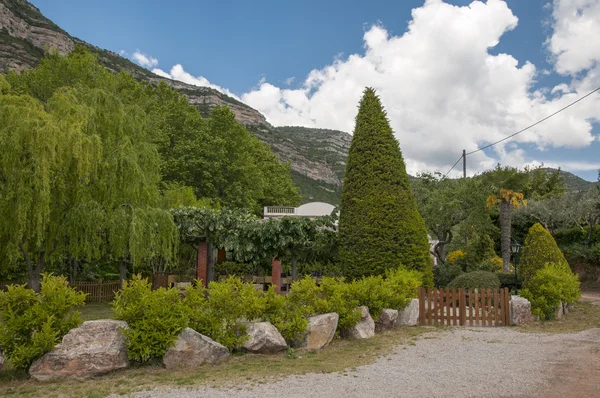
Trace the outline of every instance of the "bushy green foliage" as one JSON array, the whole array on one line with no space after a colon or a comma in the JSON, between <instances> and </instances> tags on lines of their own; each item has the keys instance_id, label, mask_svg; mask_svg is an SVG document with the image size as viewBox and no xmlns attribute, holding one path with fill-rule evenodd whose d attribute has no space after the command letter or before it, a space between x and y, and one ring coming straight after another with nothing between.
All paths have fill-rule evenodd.
<instances>
[{"instance_id":1,"label":"bushy green foliage","mask_svg":"<svg viewBox=\"0 0 600 398\"><path fill-rule=\"evenodd\" d=\"M358 279L350 283L350 295L357 300L360 306L367 306L373 318L378 319L380 312L384 309L394 309L403 310L410 302L410 300L417 296L417 289L422 283L422 276L416 271L400 268L396 270L387 270L385 278L382 276L371 276Z\"/></svg>"},{"instance_id":2,"label":"bushy green foliage","mask_svg":"<svg viewBox=\"0 0 600 398\"><path fill-rule=\"evenodd\" d=\"M240 348L246 338L246 328L242 321L253 321L261 318L265 308L265 299L262 293L258 291L250 284L243 283L240 279L232 276L223 281L209 283L208 289L204 289L199 282L196 287L188 287L185 294L184 303L189 310L189 327L209 337L232 350Z\"/></svg>"},{"instance_id":3,"label":"bushy green foliage","mask_svg":"<svg viewBox=\"0 0 600 398\"><path fill-rule=\"evenodd\" d=\"M498 277L495 273L484 271L475 271L473 272L461 274L448 284L448 288L481 289L495 289L500 287L500 282Z\"/></svg>"},{"instance_id":4,"label":"bushy green foliage","mask_svg":"<svg viewBox=\"0 0 600 398\"><path fill-rule=\"evenodd\" d=\"M467 268L467 272L480 271L497 272L501 272L503 268L503 263L502 258L497 256L493 257L490 257L481 261L482 262L472 264L468 264ZM511 267L512 269L512 264Z\"/></svg>"},{"instance_id":5,"label":"bushy green foliage","mask_svg":"<svg viewBox=\"0 0 600 398\"><path fill-rule=\"evenodd\" d=\"M584 243L587 237L591 235L591 241L588 243L600 243L600 225L595 227L590 235L589 227L579 228L573 228L561 230L557 231L554 236L558 245L567 245L580 243Z\"/></svg>"},{"instance_id":6,"label":"bushy green foliage","mask_svg":"<svg viewBox=\"0 0 600 398\"><path fill-rule=\"evenodd\" d=\"M460 264L455 263L453 264L446 262L447 263L440 264L434 268L434 282L436 287L445 287L452 281L464 272Z\"/></svg>"},{"instance_id":7,"label":"bushy green foliage","mask_svg":"<svg viewBox=\"0 0 600 398\"><path fill-rule=\"evenodd\" d=\"M288 298L275 292L274 286L271 286L265 295L265 306L262 315L262 319L274 325L288 343L292 344L302 338L306 332L308 321L302 308L294 306Z\"/></svg>"},{"instance_id":8,"label":"bushy green foliage","mask_svg":"<svg viewBox=\"0 0 600 398\"><path fill-rule=\"evenodd\" d=\"M572 303L577 301L581 295L579 286L578 277L562 264L550 263L537 271L534 276L526 280L524 284L524 289L519 293L531 302L533 314L545 320L551 320L555 318L558 306L562 303Z\"/></svg>"},{"instance_id":9,"label":"bushy green foliage","mask_svg":"<svg viewBox=\"0 0 600 398\"><path fill-rule=\"evenodd\" d=\"M143 363L162 356L175 342L178 336L187 325L188 319L186 309L183 304L177 289L168 289L160 288L153 291L147 279L143 279L139 276L135 276L132 280L126 282L122 289L118 291L112 304L113 309L116 319L126 321L129 327L123 330L126 340L128 355L130 359Z\"/></svg>"},{"instance_id":10,"label":"bushy green foliage","mask_svg":"<svg viewBox=\"0 0 600 398\"><path fill-rule=\"evenodd\" d=\"M342 278L336 278L324 277L319 285L312 279L308 277L294 283L288 296L293 305L306 315L312 315L322 313L335 312L339 314L338 331L343 331L352 327L360 320L360 314L355 307L362 306L367 306L372 316L377 319L382 309L388 308L402 310L417 294L417 289L422 283L422 277L419 272L401 268L394 270L388 270L385 276L371 276L347 282Z\"/></svg>"},{"instance_id":11,"label":"bushy green foliage","mask_svg":"<svg viewBox=\"0 0 600 398\"><path fill-rule=\"evenodd\" d=\"M500 287L503 288L509 288L509 290L514 290L515 286L515 277L514 272L498 272L497 275L500 281ZM523 278L519 275L517 274L518 279L517 282L517 287L520 289L522 286L523 282Z\"/></svg>"},{"instance_id":12,"label":"bushy green foliage","mask_svg":"<svg viewBox=\"0 0 600 398\"><path fill-rule=\"evenodd\" d=\"M360 312L356 308L359 304L358 300L352 296L350 289L350 285L341 278L336 278L324 277L319 286L314 279L307 277L294 283L288 296L293 306L297 308L307 316L326 313L335 312L339 314L338 328L338 332L352 327L361 320Z\"/></svg>"},{"instance_id":13,"label":"bushy green foliage","mask_svg":"<svg viewBox=\"0 0 600 398\"><path fill-rule=\"evenodd\" d=\"M9 286L6 292L0 291L0 351L12 362L13 368L27 370L33 362L54 347L70 329L77 327L81 321L79 317L79 313L76 309L84 305L85 295L69 287L65 277L43 275L41 285L41 292L38 294L22 285Z\"/></svg>"},{"instance_id":14,"label":"bushy green foliage","mask_svg":"<svg viewBox=\"0 0 600 398\"><path fill-rule=\"evenodd\" d=\"M432 267L426 228L417 208L411 189L405 165L398 142L395 138L379 98L371 88L367 88L361 100L348 159L342 193L341 210L339 226L340 252L340 260L344 267L344 275L351 279L372 275L383 275L387 269L395 269L401 266L422 272L424 285L432 285Z\"/></svg>"},{"instance_id":15,"label":"bushy green foliage","mask_svg":"<svg viewBox=\"0 0 600 398\"><path fill-rule=\"evenodd\" d=\"M325 276L338 277L342 276L342 268L341 264L332 262L318 262L299 262L297 266L298 268L298 276Z\"/></svg>"},{"instance_id":16,"label":"bushy green foliage","mask_svg":"<svg viewBox=\"0 0 600 398\"><path fill-rule=\"evenodd\" d=\"M566 272L570 270L568 263L551 234L540 224L536 223L530 228L523 247L520 262L518 268L518 273L523 276L525 281L531 278L541 269L547 264L551 263L564 268Z\"/></svg>"}]
</instances>

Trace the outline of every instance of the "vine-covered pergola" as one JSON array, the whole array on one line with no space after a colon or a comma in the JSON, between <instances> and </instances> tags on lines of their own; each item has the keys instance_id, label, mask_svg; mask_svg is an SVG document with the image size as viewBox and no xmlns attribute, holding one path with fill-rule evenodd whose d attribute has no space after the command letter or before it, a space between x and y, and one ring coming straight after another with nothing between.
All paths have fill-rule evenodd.
<instances>
[{"instance_id":1,"label":"vine-covered pergola","mask_svg":"<svg viewBox=\"0 0 600 398\"><path fill-rule=\"evenodd\" d=\"M237 260L252 263L264 263L270 261L272 270L272 283L276 286L276 290L280 292L281 286L282 258L287 257L292 258L292 278L296 277L295 258L304 251L312 249L317 241L326 235L335 233L335 220L333 216L326 216L313 218L299 217L285 217L274 219L260 219L246 211L240 210L216 210L205 208L183 207L171 211L179 231L181 242L193 245L197 251L197 277L205 285L214 278L214 250L220 248L234 252Z\"/></svg>"}]
</instances>

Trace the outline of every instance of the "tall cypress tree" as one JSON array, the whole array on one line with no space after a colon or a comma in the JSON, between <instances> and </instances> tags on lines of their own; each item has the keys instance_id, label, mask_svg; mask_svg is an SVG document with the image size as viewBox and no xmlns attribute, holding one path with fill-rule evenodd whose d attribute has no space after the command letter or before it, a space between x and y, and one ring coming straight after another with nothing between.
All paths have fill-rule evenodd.
<instances>
[{"instance_id":1,"label":"tall cypress tree","mask_svg":"<svg viewBox=\"0 0 600 398\"><path fill-rule=\"evenodd\" d=\"M395 269L401 266L423 272L425 285L432 285L432 271L426 227L417 209L416 203L412 194L405 165L399 145L394 136L385 112L379 98L372 88L366 88L359 107L342 190L342 199L339 225L340 245L340 258L346 277L355 278L363 276L384 274L387 269Z\"/></svg>"}]
</instances>

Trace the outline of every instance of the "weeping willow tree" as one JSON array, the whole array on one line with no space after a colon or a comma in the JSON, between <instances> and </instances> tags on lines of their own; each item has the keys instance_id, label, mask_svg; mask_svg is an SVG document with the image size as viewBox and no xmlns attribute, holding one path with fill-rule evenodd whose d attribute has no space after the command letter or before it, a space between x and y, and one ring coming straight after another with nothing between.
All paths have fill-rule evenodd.
<instances>
[{"instance_id":1,"label":"weeping willow tree","mask_svg":"<svg viewBox=\"0 0 600 398\"><path fill-rule=\"evenodd\" d=\"M0 142L4 150L0 153L0 260L13 267L21 262L26 265L30 288L39 290L40 276L48 262L113 260L121 263L121 275L127 263L137 268L144 263L165 264L172 260L177 250L178 232L169 212L159 209L160 158L148 125L147 114L137 105L123 100L123 76L111 74L100 67L93 56L83 51L77 51L66 59L54 55L42 61L41 66L32 71L0 78Z\"/></svg>"}]
</instances>

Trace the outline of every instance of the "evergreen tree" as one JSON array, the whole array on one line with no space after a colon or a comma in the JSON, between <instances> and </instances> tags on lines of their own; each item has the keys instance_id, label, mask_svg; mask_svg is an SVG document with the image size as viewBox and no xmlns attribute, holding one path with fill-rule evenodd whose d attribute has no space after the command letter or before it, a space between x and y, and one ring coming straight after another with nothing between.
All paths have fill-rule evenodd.
<instances>
[{"instance_id":1,"label":"evergreen tree","mask_svg":"<svg viewBox=\"0 0 600 398\"><path fill-rule=\"evenodd\" d=\"M525 281L530 279L541 269L550 264L554 264L558 267L570 272L570 268L567 261L562 252L557 245L551 234L540 224L536 223L530 228L523 247L518 271Z\"/></svg>"},{"instance_id":2,"label":"evergreen tree","mask_svg":"<svg viewBox=\"0 0 600 398\"><path fill-rule=\"evenodd\" d=\"M340 243L340 260L346 276L353 278L369 275L383 275L387 269L396 269L401 266L423 272L425 285L432 285L432 269L426 228L417 208L409 183L405 165L398 142L395 138L379 98L372 88L367 88L361 100L350 150L342 192L341 212L339 225Z\"/></svg>"}]
</instances>

